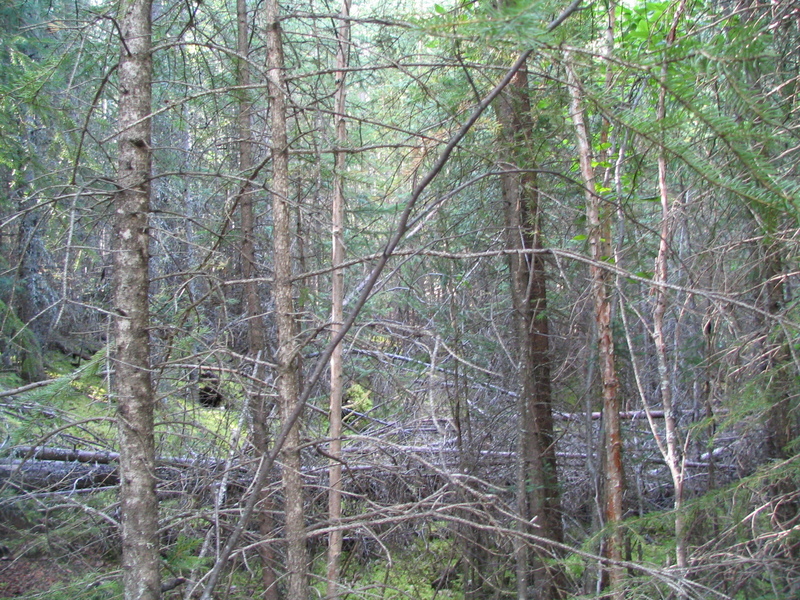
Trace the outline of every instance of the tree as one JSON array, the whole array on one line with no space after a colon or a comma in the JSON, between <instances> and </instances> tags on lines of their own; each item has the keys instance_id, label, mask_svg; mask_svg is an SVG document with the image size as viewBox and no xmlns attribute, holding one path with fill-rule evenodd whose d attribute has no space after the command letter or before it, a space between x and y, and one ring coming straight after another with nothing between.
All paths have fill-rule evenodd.
<instances>
[{"instance_id":1,"label":"tree","mask_svg":"<svg viewBox=\"0 0 800 600\"><path fill-rule=\"evenodd\" d=\"M501 127L502 141L509 158L501 176L503 200L505 211L506 245L509 250L510 286L516 329L520 386L518 408L520 426L518 448L520 467L518 478L518 504L522 520L536 523L536 533L557 542L563 542L556 463L554 424L552 412L548 322L541 217L533 152L533 128L526 67L522 67L498 101L496 110ZM558 566L551 569L546 558L536 555L531 563L535 598L560 598L563 581ZM528 592L527 574L528 562L524 548L520 548L522 566L518 566L518 597L523 598ZM524 250L534 251L523 255Z\"/></svg>"},{"instance_id":2,"label":"tree","mask_svg":"<svg viewBox=\"0 0 800 600\"><path fill-rule=\"evenodd\" d=\"M666 151L663 145L659 148L657 160L659 194L662 213L661 217L660 238L654 271L655 301L653 312L653 339L656 350L658 365L660 395L665 415L666 444L660 444L661 451L668 466L673 481L674 493L676 556L677 566L685 570L688 566L683 509L685 468L682 463L681 449L672 394L672 388L665 336L664 319L667 301L666 289L664 287L668 280L668 259L671 229L670 206L670 196L667 181L667 162ZM666 119L667 70L666 56L661 68L659 93L656 110L656 118L661 124ZM683 1L676 10L668 33L665 40L667 53L674 42L679 21L685 8Z\"/></svg>"},{"instance_id":3,"label":"tree","mask_svg":"<svg viewBox=\"0 0 800 600\"><path fill-rule=\"evenodd\" d=\"M238 127L239 131L239 169L244 179L239 192L239 202L242 234L241 249L241 269L244 288L248 336L248 352L253 364L253 378L256 383L249 386L250 401L253 407L252 428L252 442L257 456L266 457L269 451L269 429L268 420L270 405L261 387L266 378L265 359L268 347L257 278L254 205L255 192L251 181L253 165L252 154L252 112L254 108L250 98L249 35L247 0L237 0L237 83L239 87ZM263 582L266 600L278 600L277 578L274 569L274 554L270 544L262 543L259 547ZM259 532L265 539L271 537L274 527L272 515L273 505L268 488L264 487L259 492L261 496L259 503Z\"/></svg>"},{"instance_id":4,"label":"tree","mask_svg":"<svg viewBox=\"0 0 800 600\"><path fill-rule=\"evenodd\" d=\"M116 461L132 447L120 448L104 393L117 373L148 372L156 426L154 477L161 517L155 566L188 581L183 597L256 596L287 590L291 596L523 597L794 598L800 575L795 557L798 336L797 269L797 12L792 3L638 1L571 4L550 29L544 23L567 2L355 4L351 15L318 3L259 6L209 0L155 6L151 103L130 126L151 123L148 174L118 189L116 137L119 20L102 1L0 5L4 42L0 80L0 203L0 295L2 316L0 528L10 552L39 548L56 560L104 557L91 575L94 593L116 584ZM109 281L110 263L123 255L113 212L133 190L150 198L147 215L146 261L150 278L138 354L111 375L102 349L120 303L142 298ZM49 381L23 382L19 347L36 348ZM359 416L345 436L336 424L342 381ZM47 526L6 533L12 508L37 521L35 506L47 514ZM77 581L61 594L84 595L90 581ZM520 47L528 48L509 71L503 66ZM214 384L213 402L202 402L203 385ZM19 300L41 291L36 308Z\"/></svg>"},{"instance_id":5,"label":"tree","mask_svg":"<svg viewBox=\"0 0 800 600\"><path fill-rule=\"evenodd\" d=\"M345 201L344 190L346 155L343 148L347 141L345 116L346 102L346 70L349 65L350 41L350 0L343 0L340 17L342 21L337 29L336 82L334 117L336 148L334 152L333 195L331 211L331 263L333 269L331 291L331 337L336 338L344 318L344 273L341 265L344 261L344 227ZM339 597L340 567L343 539L343 532L340 528L342 511L342 413L343 379L342 365L343 353L342 343L338 342L334 349L330 361L330 390L329 429L331 462L329 478L329 516L331 525L335 528L329 535L327 577L328 584L327 597L331 599Z\"/></svg>"},{"instance_id":6,"label":"tree","mask_svg":"<svg viewBox=\"0 0 800 600\"><path fill-rule=\"evenodd\" d=\"M294 412L301 404L298 370L299 352L293 295L292 238L290 210L289 167L289 145L287 131L286 89L283 72L284 62L278 0L267 0L264 9L267 50L267 86L270 102L270 114L272 177L270 191L272 198L274 274L273 292L277 333L276 374L279 406L282 421L289 427L282 453L282 476L284 492L285 537L287 546L286 567L288 575L287 600L300 600L307 597L307 558L299 423L291 424Z\"/></svg>"},{"instance_id":7,"label":"tree","mask_svg":"<svg viewBox=\"0 0 800 600\"><path fill-rule=\"evenodd\" d=\"M116 220L114 232L115 324L115 388L120 444L120 468L121 472L120 503L123 555L123 582L126 600L157 600L160 596L160 561L158 537L158 504L155 491L154 395L151 383L149 297L149 230L151 159L151 2L147 0L131 0L120 5L120 36L118 146L119 165L114 202Z\"/></svg>"},{"instance_id":8,"label":"tree","mask_svg":"<svg viewBox=\"0 0 800 600\"><path fill-rule=\"evenodd\" d=\"M614 355L614 338L611 323L611 305L608 286L608 272L604 265L611 257L609 214L603 205L595 184L592 149L586 123L580 82L575 73L568 52L565 57L571 101L570 112L575 132L586 207L587 235L591 258L589 269L593 301L603 406L603 482L605 521L610 530L606 543L607 556L613 561L608 570L610 585L615 598L624 598L623 581L625 572L619 563L623 560L624 540L621 524L623 517L623 501L625 485L622 457L619 386Z\"/></svg>"}]
</instances>

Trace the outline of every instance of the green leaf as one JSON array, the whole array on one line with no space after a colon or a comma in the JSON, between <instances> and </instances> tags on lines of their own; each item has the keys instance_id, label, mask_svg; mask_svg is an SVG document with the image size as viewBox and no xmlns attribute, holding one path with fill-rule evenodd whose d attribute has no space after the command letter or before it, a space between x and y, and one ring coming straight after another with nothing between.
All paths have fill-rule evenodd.
<instances>
[{"instance_id":1,"label":"green leaf","mask_svg":"<svg viewBox=\"0 0 800 600\"><path fill-rule=\"evenodd\" d=\"M587 235L583 234L581 234L574 236L572 239L576 241L583 241L587 239Z\"/></svg>"},{"instance_id":2,"label":"green leaf","mask_svg":"<svg viewBox=\"0 0 800 600\"><path fill-rule=\"evenodd\" d=\"M438 4L435 4L434 6L434 10L439 14L444 14L446 13L446 9L442 6Z\"/></svg>"}]
</instances>

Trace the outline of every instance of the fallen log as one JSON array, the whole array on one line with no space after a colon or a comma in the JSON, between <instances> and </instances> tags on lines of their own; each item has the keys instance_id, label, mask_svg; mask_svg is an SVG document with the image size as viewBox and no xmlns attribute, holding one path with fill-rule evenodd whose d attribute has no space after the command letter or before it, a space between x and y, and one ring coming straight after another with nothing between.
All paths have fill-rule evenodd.
<instances>
[{"instance_id":1,"label":"fallen log","mask_svg":"<svg viewBox=\"0 0 800 600\"><path fill-rule=\"evenodd\" d=\"M111 451L97 451L41 446L17 446L12 449L12 455L25 460L29 459L104 464L110 464L119 461L119 453ZM207 470L219 468L223 465L224 461L216 459L181 457L163 457L157 459L158 465L180 467L200 467Z\"/></svg>"},{"instance_id":2,"label":"fallen log","mask_svg":"<svg viewBox=\"0 0 800 600\"><path fill-rule=\"evenodd\" d=\"M18 490L25 491L55 491L74 490L116 485L120 482L116 467L109 465L93 464L46 460L29 460L13 459L0 462L0 481Z\"/></svg>"},{"instance_id":3,"label":"fallen log","mask_svg":"<svg viewBox=\"0 0 800 600\"><path fill-rule=\"evenodd\" d=\"M61 461L85 463L108 464L119 460L119 453L108 451L98 451L78 450L53 447L18 446L13 449L13 455L22 459L33 459L43 461Z\"/></svg>"},{"instance_id":4,"label":"fallen log","mask_svg":"<svg viewBox=\"0 0 800 600\"><path fill-rule=\"evenodd\" d=\"M11 450L11 457L0 461L0 488L12 489L24 493L67 493L112 487L119 484L118 463L119 453L108 451L97 451L52 447L18 446ZM214 495L218 480L226 469L226 461L208 458L165 457L157 460L156 472L158 493L163 495L186 494L194 496ZM250 472L248 466L248 460L229 463L228 493L241 493L249 483Z\"/></svg>"},{"instance_id":5,"label":"fallen log","mask_svg":"<svg viewBox=\"0 0 800 600\"><path fill-rule=\"evenodd\" d=\"M556 420L567 421L582 421L587 419L587 413L574 413L554 412L552 417ZM647 413L643 410L635 410L633 411L621 411L619 414L620 419L628 420L647 419ZM666 413L662 410L653 410L649 412L652 418L659 419L663 419ZM590 414L591 420L598 420L602 419L602 412L596 411Z\"/></svg>"}]
</instances>

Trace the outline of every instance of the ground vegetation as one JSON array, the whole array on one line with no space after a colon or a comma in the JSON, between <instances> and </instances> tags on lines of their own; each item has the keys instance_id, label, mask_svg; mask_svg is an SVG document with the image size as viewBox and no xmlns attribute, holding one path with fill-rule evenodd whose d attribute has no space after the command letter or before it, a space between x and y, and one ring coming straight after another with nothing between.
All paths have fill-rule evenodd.
<instances>
[{"instance_id":1,"label":"ground vegetation","mask_svg":"<svg viewBox=\"0 0 800 600\"><path fill-rule=\"evenodd\" d=\"M800 10L789 0L655 0L454 2L286 1L33 0L0 6L0 597L72 598L475 599L651 598L792 600L800 595L800 311L799 304Z\"/></svg>"}]
</instances>

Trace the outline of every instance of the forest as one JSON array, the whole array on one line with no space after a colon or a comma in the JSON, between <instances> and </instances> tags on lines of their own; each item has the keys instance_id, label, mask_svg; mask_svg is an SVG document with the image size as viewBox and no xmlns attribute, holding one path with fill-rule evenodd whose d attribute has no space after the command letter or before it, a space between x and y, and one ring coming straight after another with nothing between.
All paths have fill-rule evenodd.
<instances>
[{"instance_id":1,"label":"forest","mask_svg":"<svg viewBox=\"0 0 800 600\"><path fill-rule=\"evenodd\" d=\"M238 600L568 600L798 600L800 594L800 6L792 0L0 0L0 598L55 600Z\"/></svg>"}]
</instances>

